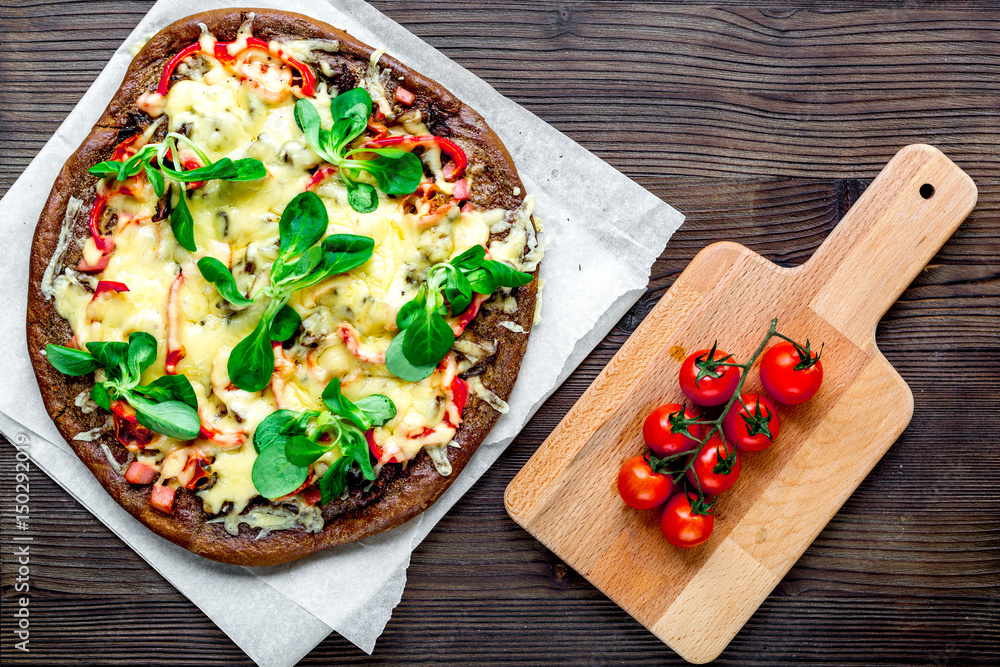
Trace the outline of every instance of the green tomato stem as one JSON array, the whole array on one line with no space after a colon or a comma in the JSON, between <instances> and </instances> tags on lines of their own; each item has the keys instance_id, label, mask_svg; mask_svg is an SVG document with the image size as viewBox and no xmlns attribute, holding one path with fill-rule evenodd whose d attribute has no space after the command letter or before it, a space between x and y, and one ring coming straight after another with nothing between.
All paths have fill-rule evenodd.
<instances>
[{"instance_id":1,"label":"green tomato stem","mask_svg":"<svg viewBox=\"0 0 1000 667\"><path fill-rule=\"evenodd\" d=\"M778 318L774 318L771 322L769 327L761 342L746 363L720 362L719 366L730 366L744 369L733 395L726 404L717 419L708 421L700 420L679 420L682 425L697 424L712 426L702 438L693 452L684 452L666 457L660 460L670 460L684 456L690 457L684 468L671 476L675 484L684 478L689 470L693 469L694 464L701 449L716 432L725 444L725 438L722 427L723 421L734 403L738 400L747 408L741 397L743 387L749 371L754 365L771 339L777 337L790 342L794 345L799 345L794 340L778 332L777 327ZM706 507L709 512L714 510L714 503L708 504L697 475L692 475L695 480L698 492L698 505ZM720 457L719 462L731 466L735 463L737 447L732 446L731 451L727 451L724 459ZM728 442L723 447L723 451L728 450ZM700 513L694 508L695 513Z\"/></svg>"}]
</instances>

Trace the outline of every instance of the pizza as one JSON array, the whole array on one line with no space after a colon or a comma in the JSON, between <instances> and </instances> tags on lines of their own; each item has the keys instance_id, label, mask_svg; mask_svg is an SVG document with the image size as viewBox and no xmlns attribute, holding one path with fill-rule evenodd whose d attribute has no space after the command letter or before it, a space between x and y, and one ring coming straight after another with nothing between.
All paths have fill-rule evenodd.
<instances>
[{"instance_id":1,"label":"pizza","mask_svg":"<svg viewBox=\"0 0 1000 667\"><path fill-rule=\"evenodd\" d=\"M510 156L480 115L433 81L343 32L309 17L279 11L226 9L191 16L162 29L137 52L121 86L91 133L62 168L40 218L32 247L27 324L28 348L46 407L64 438L116 501L152 530L195 553L218 561L246 565L275 565L396 527L429 507L458 475L506 408L538 309L539 226Z\"/></svg>"}]
</instances>

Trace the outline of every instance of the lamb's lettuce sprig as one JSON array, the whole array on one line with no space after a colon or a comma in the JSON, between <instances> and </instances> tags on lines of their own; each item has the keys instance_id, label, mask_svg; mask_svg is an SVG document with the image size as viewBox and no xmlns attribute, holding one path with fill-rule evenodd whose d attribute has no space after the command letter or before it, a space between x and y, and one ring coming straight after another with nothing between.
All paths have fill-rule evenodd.
<instances>
[{"instance_id":1,"label":"lamb's lettuce sprig","mask_svg":"<svg viewBox=\"0 0 1000 667\"><path fill-rule=\"evenodd\" d=\"M280 219L278 255L270 269L270 284L248 297L241 293L230 270L220 260L205 256L197 262L204 279L214 283L224 299L237 306L248 306L261 297L271 299L253 331L235 346L229 358L228 369L231 381L239 388L248 391L259 391L266 387L274 369L274 356L272 342L284 342L294 334L302 319L287 302L295 292L315 284L333 275L350 270L368 261L374 251L374 241L369 237L345 234L326 235L328 215L320 198L312 192L305 192L296 196L286 207Z\"/></svg>"},{"instance_id":2,"label":"lamb's lettuce sprig","mask_svg":"<svg viewBox=\"0 0 1000 667\"><path fill-rule=\"evenodd\" d=\"M162 142L145 145L125 161L102 161L88 170L90 174L103 178L110 177L121 182L144 171L157 197L162 197L167 189L165 177L178 184L180 198L170 213L170 223L174 234L181 246L192 252L197 251L193 233L193 219L186 201L186 184L212 180L251 181L265 178L267 172L262 162L256 159L245 158L234 161L227 157L212 162L202 150L185 135L170 132ZM178 142L183 142L195 152L204 166L189 170L182 170L178 156ZM173 169L168 164L168 160L173 164Z\"/></svg>"},{"instance_id":3,"label":"lamb's lettuce sprig","mask_svg":"<svg viewBox=\"0 0 1000 667\"><path fill-rule=\"evenodd\" d=\"M346 489L348 471L356 464L367 481L375 478L365 432L375 426L382 426L397 415L395 405L386 395L372 394L354 403L342 395L339 379L334 379L321 395L326 410L297 412L285 409L276 411L263 420L254 433L253 444L258 453L251 475L258 492L266 498L275 499L297 491L308 479L310 466L326 453L338 448L342 455L334 461L319 481L322 504L337 497Z\"/></svg>"},{"instance_id":4,"label":"lamb's lettuce sprig","mask_svg":"<svg viewBox=\"0 0 1000 667\"><path fill-rule=\"evenodd\" d=\"M372 100L366 90L359 87L340 94L331 101L332 127L328 130L323 128L320 116L313 104L307 99L298 99L294 111L295 122L303 132L311 148L324 160L337 167L339 174L347 189L349 205L359 213L370 213L378 207L378 196L374 186L359 179L362 172L366 172L373 177L382 191L390 195L405 195L413 193L419 185L423 175L423 167L418 157L402 149L388 147L382 148L364 147L348 151L349 144L364 132L372 111ZM375 159L368 160L356 158L360 154L375 154Z\"/></svg>"},{"instance_id":5,"label":"lamb's lettuce sprig","mask_svg":"<svg viewBox=\"0 0 1000 667\"><path fill-rule=\"evenodd\" d=\"M455 334L445 318L463 313L472 303L474 293L489 295L501 287L513 288L529 283L533 278L532 274L521 272L502 262L485 259L485 249L477 244L447 262L436 264L428 269L427 278L414 297L400 308L396 321L399 331L390 344L386 354L386 364L389 371L404 380L416 382L429 376L455 343Z\"/></svg>"},{"instance_id":6,"label":"lamb's lettuce sprig","mask_svg":"<svg viewBox=\"0 0 1000 667\"><path fill-rule=\"evenodd\" d=\"M194 439L199 433L200 421L197 411L197 397L188 378L183 375L164 375L145 385L139 385L142 372L155 361L157 345L153 336L145 332L132 332L127 342L88 342L84 350L49 344L46 348L47 359L54 368L65 375L74 376L86 375L102 367L105 371L105 380L95 384L89 396L103 409L112 412L112 401L123 400L134 408L136 420L140 425L167 436L184 440Z\"/></svg>"}]
</instances>

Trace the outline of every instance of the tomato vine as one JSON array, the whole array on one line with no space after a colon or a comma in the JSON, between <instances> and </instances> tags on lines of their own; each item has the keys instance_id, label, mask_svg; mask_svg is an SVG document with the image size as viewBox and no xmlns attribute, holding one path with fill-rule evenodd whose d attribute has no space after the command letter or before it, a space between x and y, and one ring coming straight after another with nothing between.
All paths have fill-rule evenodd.
<instances>
[{"instance_id":1,"label":"tomato vine","mask_svg":"<svg viewBox=\"0 0 1000 667\"><path fill-rule=\"evenodd\" d=\"M802 345L778 331L775 317L757 348L745 363L737 363L730 354L719 360L714 359L717 343L712 345L712 350L703 366L699 366L699 376L713 374L717 368L726 366L740 369L741 373L734 392L715 419L704 419L700 416L689 418L682 414L671 415L670 425L680 431L694 425L701 430L701 436L694 450L687 450L659 458L651 451L647 450L644 456L654 472L669 476L676 486L683 478L693 479L697 492L696 498L687 492L693 514L708 515L713 514L716 499L706 494L697 475L691 472L698 459L697 453L701 451L713 437L717 436L717 463L712 471L717 474L728 474L737 463L738 451L736 444L727 442L723 429L723 421L736 401L740 401L748 414L759 416L759 402L755 410L743 403L742 391L747 375L762 354L769 341L775 337L791 343L800 353L804 369L818 362L819 354L811 353L809 341ZM684 457L688 459L683 468L677 469L671 464Z\"/></svg>"}]
</instances>

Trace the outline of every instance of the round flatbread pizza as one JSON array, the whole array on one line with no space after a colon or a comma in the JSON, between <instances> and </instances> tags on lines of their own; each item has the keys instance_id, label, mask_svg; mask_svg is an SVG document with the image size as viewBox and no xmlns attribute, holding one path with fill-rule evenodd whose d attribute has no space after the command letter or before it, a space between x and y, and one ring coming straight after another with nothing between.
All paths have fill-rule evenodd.
<instances>
[{"instance_id":1,"label":"round flatbread pizza","mask_svg":"<svg viewBox=\"0 0 1000 667\"><path fill-rule=\"evenodd\" d=\"M542 256L533 209L509 155L482 117L439 85L342 31L308 17L278 11L231 9L198 14L169 25L143 45L97 125L60 172L37 226L32 250L27 325L29 350L45 405L63 436L115 500L152 530L203 557L243 565L276 565L397 526L430 507L461 471L504 411L537 314L537 269Z\"/></svg>"}]
</instances>

